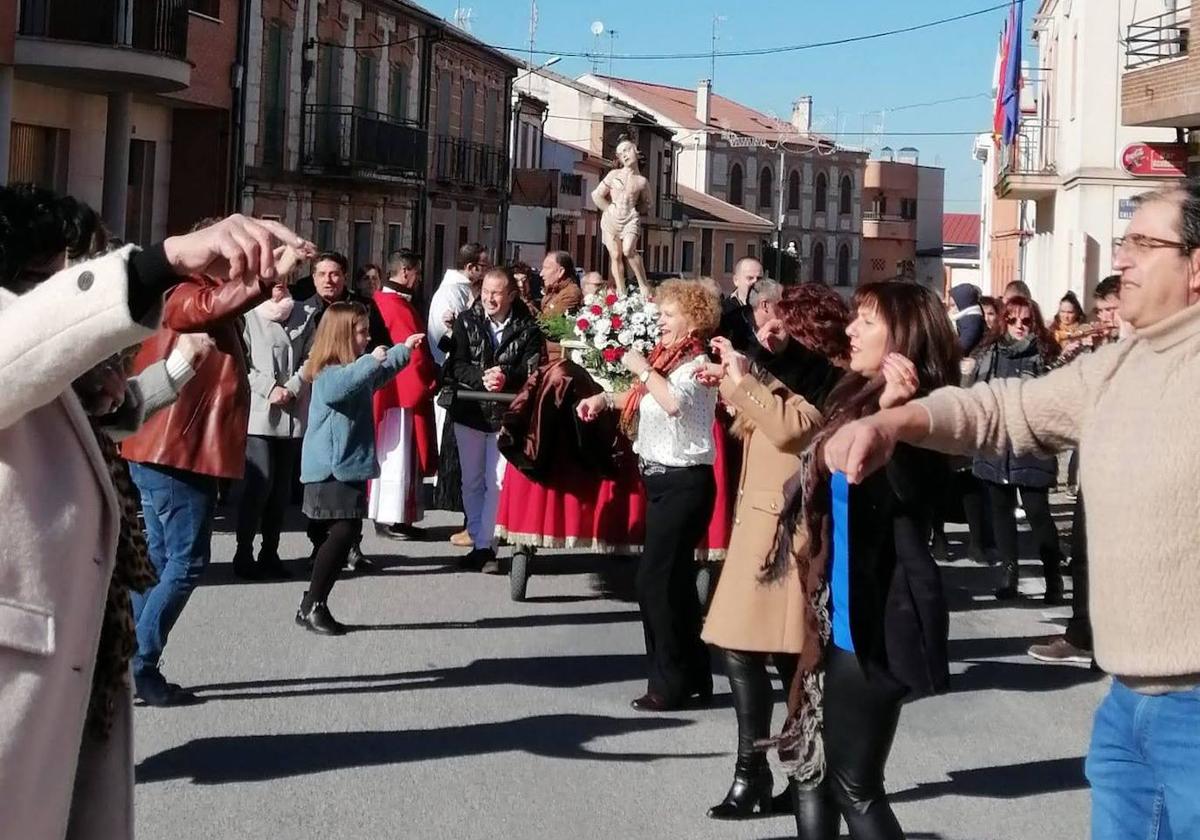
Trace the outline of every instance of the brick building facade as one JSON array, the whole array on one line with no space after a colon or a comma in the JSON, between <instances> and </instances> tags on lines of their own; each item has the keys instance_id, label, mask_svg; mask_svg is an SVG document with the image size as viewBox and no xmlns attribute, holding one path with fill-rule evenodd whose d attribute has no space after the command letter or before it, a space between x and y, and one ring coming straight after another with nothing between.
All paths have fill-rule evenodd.
<instances>
[{"instance_id":1,"label":"brick building facade","mask_svg":"<svg viewBox=\"0 0 1200 840\"><path fill-rule=\"evenodd\" d=\"M80 3L69 0L0 0L0 176L8 182L27 181L74 195L99 210L114 236L143 244L186 229L202 217L224 213L229 203L233 63L236 51L239 0L143 0L137 3Z\"/></svg>"},{"instance_id":2,"label":"brick building facade","mask_svg":"<svg viewBox=\"0 0 1200 840\"><path fill-rule=\"evenodd\" d=\"M425 254L427 283L435 284L460 243L478 240L497 250L503 241L507 185L507 91L516 68L512 61L415 5L395 0L251 0L250 46L248 51L241 201L242 211L281 219L324 248L345 252L355 270L405 247Z\"/></svg>"}]
</instances>

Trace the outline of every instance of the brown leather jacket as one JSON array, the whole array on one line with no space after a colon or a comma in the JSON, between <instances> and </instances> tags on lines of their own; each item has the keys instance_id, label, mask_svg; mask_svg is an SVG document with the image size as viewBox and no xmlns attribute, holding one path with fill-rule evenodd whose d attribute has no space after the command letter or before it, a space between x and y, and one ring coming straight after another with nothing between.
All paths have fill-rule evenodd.
<instances>
[{"instance_id":1,"label":"brown leather jacket","mask_svg":"<svg viewBox=\"0 0 1200 840\"><path fill-rule=\"evenodd\" d=\"M173 405L152 417L139 432L122 442L122 455L130 461L166 466L222 478L240 479L244 470L246 437L250 404L246 357L239 324L240 316L270 296L271 283L264 281L253 287L196 275L183 281L166 295L161 328L141 346L134 363L135 374L170 354L180 332L207 332L216 344Z\"/></svg>"}]
</instances>

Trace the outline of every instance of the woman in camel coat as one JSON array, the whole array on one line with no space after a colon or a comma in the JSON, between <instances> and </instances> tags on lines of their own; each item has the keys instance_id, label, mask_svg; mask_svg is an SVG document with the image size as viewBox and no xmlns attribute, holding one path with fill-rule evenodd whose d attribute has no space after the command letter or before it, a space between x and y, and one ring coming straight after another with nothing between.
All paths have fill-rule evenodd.
<instances>
[{"instance_id":1,"label":"woman in camel coat","mask_svg":"<svg viewBox=\"0 0 1200 840\"><path fill-rule=\"evenodd\" d=\"M841 302L825 319L813 324L813 313L829 308L803 301L781 301L776 318L760 339L765 351L752 373L748 361L721 338L712 344L722 357L720 396L734 413L733 433L744 442L734 526L726 558L705 624L703 640L722 649L738 722L738 750L733 783L725 799L708 812L713 819L737 819L772 810L772 775L760 741L769 737L774 695L766 664L772 660L786 690L792 685L799 665L810 670L819 660L823 635L810 601L822 590L826 565L818 561L799 571L795 557L806 557L807 530L802 520L786 541L776 537L785 505L785 487L802 473L802 454L822 425L821 402L840 374L827 355L838 357L845 342L846 310ZM767 370L775 372L801 393L795 393ZM791 811L790 796L779 804Z\"/></svg>"}]
</instances>

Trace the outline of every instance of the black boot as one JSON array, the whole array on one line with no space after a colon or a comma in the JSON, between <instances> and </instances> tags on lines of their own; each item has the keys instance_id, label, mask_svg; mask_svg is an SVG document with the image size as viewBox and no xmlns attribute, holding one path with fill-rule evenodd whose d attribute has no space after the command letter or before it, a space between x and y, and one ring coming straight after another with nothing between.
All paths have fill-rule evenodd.
<instances>
[{"instance_id":1,"label":"black boot","mask_svg":"<svg viewBox=\"0 0 1200 840\"><path fill-rule=\"evenodd\" d=\"M292 576L275 552L270 553L260 552L257 563L257 570L262 579L269 580L290 580Z\"/></svg>"},{"instance_id":2,"label":"black boot","mask_svg":"<svg viewBox=\"0 0 1200 840\"><path fill-rule=\"evenodd\" d=\"M795 808L796 786L795 780L789 778L786 786L781 792L773 797L771 804L771 812L775 814L790 814L794 812Z\"/></svg>"},{"instance_id":3,"label":"black boot","mask_svg":"<svg viewBox=\"0 0 1200 840\"><path fill-rule=\"evenodd\" d=\"M347 631L346 626L337 621L330 613L324 601L318 602L311 599L309 593L305 592L295 618L296 624L312 632L324 635L344 635Z\"/></svg>"},{"instance_id":4,"label":"black boot","mask_svg":"<svg viewBox=\"0 0 1200 840\"><path fill-rule=\"evenodd\" d=\"M251 581L261 580L262 576L259 569L254 562L252 549L244 549L239 547L235 552L232 563L234 575L240 579Z\"/></svg>"},{"instance_id":5,"label":"black boot","mask_svg":"<svg viewBox=\"0 0 1200 840\"><path fill-rule=\"evenodd\" d=\"M1019 597L1019 561L1006 559L1003 563L1002 570L1002 584L994 593L996 600L1012 600Z\"/></svg>"},{"instance_id":6,"label":"black boot","mask_svg":"<svg viewBox=\"0 0 1200 840\"><path fill-rule=\"evenodd\" d=\"M746 819L756 814L761 815L771 814L772 801L773 778L764 754L757 754L747 761L739 758L731 787L722 802L710 808L706 814L712 819L727 820Z\"/></svg>"}]
</instances>

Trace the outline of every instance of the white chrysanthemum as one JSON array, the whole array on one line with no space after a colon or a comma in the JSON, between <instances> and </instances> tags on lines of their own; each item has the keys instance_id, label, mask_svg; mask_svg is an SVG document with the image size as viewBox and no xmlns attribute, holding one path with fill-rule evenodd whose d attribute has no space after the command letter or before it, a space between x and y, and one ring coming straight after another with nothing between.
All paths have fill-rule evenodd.
<instances>
[{"instance_id":1,"label":"white chrysanthemum","mask_svg":"<svg viewBox=\"0 0 1200 840\"><path fill-rule=\"evenodd\" d=\"M599 350L605 350L609 345L609 341L607 335L597 335L592 344Z\"/></svg>"},{"instance_id":2,"label":"white chrysanthemum","mask_svg":"<svg viewBox=\"0 0 1200 840\"><path fill-rule=\"evenodd\" d=\"M634 334L629 328L624 328L617 334L617 342L623 346L627 347L634 341Z\"/></svg>"},{"instance_id":3,"label":"white chrysanthemum","mask_svg":"<svg viewBox=\"0 0 1200 840\"><path fill-rule=\"evenodd\" d=\"M594 331L597 337L604 336L606 338L611 331L611 321L600 319L594 323Z\"/></svg>"}]
</instances>

